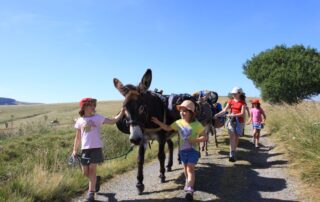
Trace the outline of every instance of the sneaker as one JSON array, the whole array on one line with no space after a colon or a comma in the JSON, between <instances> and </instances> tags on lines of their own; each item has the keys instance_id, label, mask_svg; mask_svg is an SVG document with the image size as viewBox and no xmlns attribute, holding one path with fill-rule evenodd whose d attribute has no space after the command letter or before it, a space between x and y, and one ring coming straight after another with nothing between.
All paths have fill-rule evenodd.
<instances>
[{"instance_id":1,"label":"sneaker","mask_svg":"<svg viewBox=\"0 0 320 202\"><path fill-rule=\"evenodd\" d=\"M87 197L85 201L88 202L94 202L95 201L94 196L94 192L89 192Z\"/></svg>"},{"instance_id":2,"label":"sneaker","mask_svg":"<svg viewBox=\"0 0 320 202\"><path fill-rule=\"evenodd\" d=\"M189 192L187 192L185 198L187 201L193 201L193 193Z\"/></svg>"},{"instance_id":3,"label":"sneaker","mask_svg":"<svg viewBox=\"0 0 320 202\"><path fill-rule=\"evenodd\" d=\"M230 156L232 157L229 157L229 161L232 162L236 162L236 160L234 156Z\"/></svg>"},{"instance_id":4,"label":"sneaker","mask_svg":"<svg viewBox=\"0 0 320 202\"><path fill-rule=\"evenodd\" d=\"M95 192L99 192L100 188L100 184L101 178L100 176L96 176L96 181Z\"/></svg>"}]
</instances>

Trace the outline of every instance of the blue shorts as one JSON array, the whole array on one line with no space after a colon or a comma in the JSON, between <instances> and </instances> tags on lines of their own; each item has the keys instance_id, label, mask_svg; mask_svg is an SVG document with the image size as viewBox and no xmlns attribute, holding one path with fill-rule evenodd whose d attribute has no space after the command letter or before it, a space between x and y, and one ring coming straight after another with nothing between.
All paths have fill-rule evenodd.
<instances>
[{"instance_id":1,"label":"blue shorts","mask_svg":"<svg viewBox=\"0 0 320 202\"><path fill-rule=\"evenodd\" d=\"M255 129L263 129L264 127L264 125L260 123L254 123L252 125L254 130Z\"/></svg>"},{"instance_id":2,"label":"blue shorts","mask_svg":"<svg viewBox=\"0 0 320 202\"><path fill-rule=\"evenodd\" d=\"M181 150L180 151L180 158L183 163L183 164L187 165L185 164L197 164L198 161L200 157L200 153L194 149L192 147L191 149Z\"/></svg>"}]
</instances>

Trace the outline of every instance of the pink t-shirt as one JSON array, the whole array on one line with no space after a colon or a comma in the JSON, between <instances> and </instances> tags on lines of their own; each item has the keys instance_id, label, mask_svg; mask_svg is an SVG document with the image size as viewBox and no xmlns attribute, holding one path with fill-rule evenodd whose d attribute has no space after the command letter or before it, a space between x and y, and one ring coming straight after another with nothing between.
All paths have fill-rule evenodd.
<instances>
[{"instance_id":1,"label":"pink t-shirt","mask_svg":"<svg viewBox=\"0 0 320 202\"><path fill-rule=\"evenodd\" d=\"M90 117L80 117L76 122L74 127L81 130L81 149L102 148L103 146L102 141L100 135L100 128L103 123L105 119L105 117L101 115L97 114L94 115Z\"/></svg>"},{"instance_id":2,"label":"pink t-shirt","mask_svg":"<svg viewBox=\"0 0 320 202\"><path fill-rule=\"evenodd\" d=\"M263 109L252 108L250 111L252 119L252 122L255 123L261 123L262 121L262 117Z\"/></svg>"}]
</instances>

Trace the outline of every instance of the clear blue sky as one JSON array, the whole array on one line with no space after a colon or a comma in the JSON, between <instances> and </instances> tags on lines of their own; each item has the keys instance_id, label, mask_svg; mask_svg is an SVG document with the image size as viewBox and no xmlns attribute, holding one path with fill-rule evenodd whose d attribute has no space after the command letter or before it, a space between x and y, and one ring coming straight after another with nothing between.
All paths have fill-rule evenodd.
<instances>
[{"instance_id":1,"label":"clear blue sky","mask_svg":"<svg viewBox=\"0 0 320 202\"><path fill-rule=\"evenodd\" d=\"M233 86L241 86L249 96L259 96L260 92L242 72L242 65L255 54L279 44L293 45L298 43L320 50L320 1L300 0L237 1L233 0L118 0L52 0L4 1L0 0L0 66L1 70L0 97L10 97L21 101L51 103L77 101L81 98L90 96L102 100L118 100L123 98L114 87L112 78L119 78L123 83L137 84L148 67L153 69L153 81L150 89L158 88L163 89L165 93L192 93L197 90L206 89L216 90L220 95L226 95Z\"/></svg>"}]
</instances>

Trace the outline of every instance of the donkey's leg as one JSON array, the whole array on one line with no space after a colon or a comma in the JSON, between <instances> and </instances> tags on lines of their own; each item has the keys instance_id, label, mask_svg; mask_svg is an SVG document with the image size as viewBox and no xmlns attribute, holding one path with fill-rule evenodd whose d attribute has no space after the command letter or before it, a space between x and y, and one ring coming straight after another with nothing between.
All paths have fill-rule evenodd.
<instances>
[{"instance_id":1,"label":"donkey's leg","mask_svg":"<svg viewBox=\"0 0 320 202\"><path fill-rule=\"evenodd\" d=\"M159 146L158 157L160 164L160 182L163 183L165 182L165 150L164 152L165 142L167 142L163 139L161 140L159 140Z\"/></svg>"},{"instance_id":2,"label":"donkey's leg","mask_svg":"<svg viewBox=\"0 0 320 202\"><path fill-rule=\"evenodd\" d=\"M204 151L205 146L205 142L202 142L200 143L201 147L201 151Z\"/></svg>"},{"instance_id":3,"label":"donkey's leg","mask_svg":"<svg viewBox=\"0 0 320 202\"><path fill-rule=\"evenodd\" d=\"M205 155L208 156L208 144L209 140L208 139L205 143Z\"/></svg>"},{"instance_id":4,"label":"donkey's leg","mask_svg":"<svg viewBox=\"0 0 320 202\"><path fill-rule=\"evenodd\" d=\"M145 153L145 148L144 144L140 144L139 149L137 161L138 167L138 171L137 178L138 182L137 182L136 186L138 190L138 194L140 195L144 191L144 187L143 180L144 179L143 172L144 157Z\"/></svg>"},{"instance_id":5,"label":"donkey's leg","mask_svg":"<svg viewBox=\"0 0 320 202\"><path fill-rule=\"evenodd\" d=\"M215 140L215 144L217 148L218 146L217 133L216 127L215 129L213 126L213 132Z\"/></svg>"},{"instance_id":6,"label":"donkey's leg","mask_svg":"<svg viewBox=\"0 0 320 202\"><path fill-rule=\"evenodd\" d=\"M173 144L173 141L170 139L168 140L167 141L169 152L169 156L168 163L166 167L167 167L167 171L169 172L172 171L173 159L173 146L174 148Z\"/></svg>"}]
</instances>

